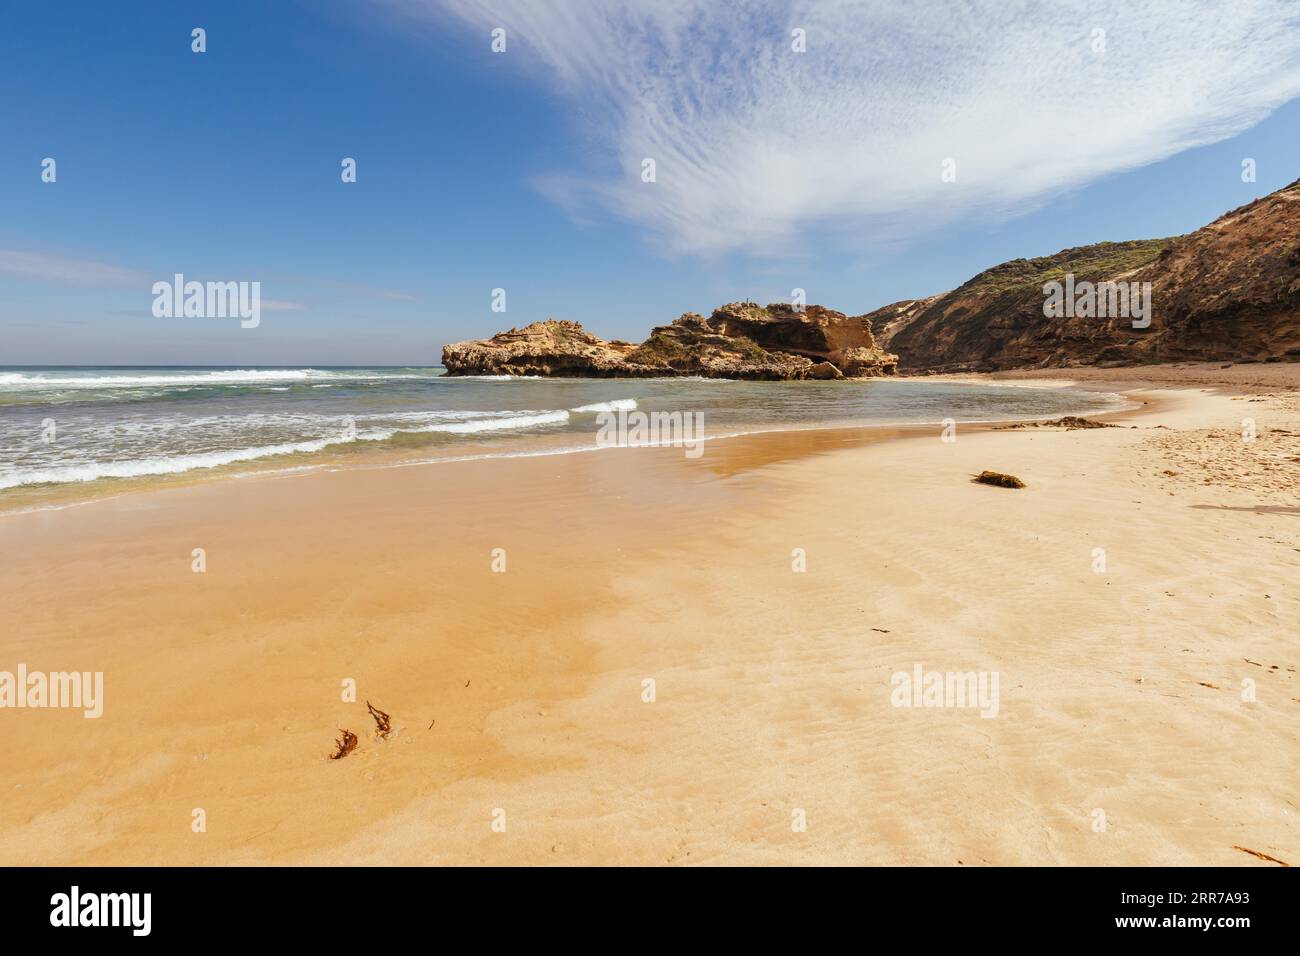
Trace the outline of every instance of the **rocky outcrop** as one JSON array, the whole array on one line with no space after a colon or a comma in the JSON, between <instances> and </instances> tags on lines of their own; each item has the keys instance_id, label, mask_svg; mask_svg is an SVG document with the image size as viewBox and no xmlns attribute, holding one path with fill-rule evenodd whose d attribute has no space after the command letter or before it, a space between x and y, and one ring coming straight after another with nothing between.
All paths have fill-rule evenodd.
<instances>
[{"instance_id":1,"label":"rocky outcrop","mask_svg":"<svg viewBox=\"0 0 1300 956\"><path fill-rule=\"evenodd\" d=\"M722 335L746 338L764 348L807 358L817 363L828 363L849 377L892 374L898 358L877 347L869 318L862 316L852 317L814 304L800 310L787 303L774 303L762 308L751 302L729 304L715 310L708 323Z\"/></svg>"},{"instance_id":2,"label":"rocky outcrop","mask_svg":"<svg viewBox=\"0 0 1300 956\"><path fill-rule=\"evenodd\" d=\"M785 303L761 307L753 302L723 305L708 318L688 312L669 325L656 327L641 345L602 340L573 322L549 320L495 335L490 339L446 345L442 359L449 375L490 374L591 377L695 376L763 380L835 379L892 374L898 358L877 348L869 321L864 316L852 317L815 305L801 310Z\"/></svg>"},{"instance_id":3,"label":"rocky outcrop","mask_svg":"<svg viewBox=\"0 0 1300 956\"><path fill-rule=\"evenodd\" d=\"M623 374L624 356L632 347L623 343L605 341L585 331L579 323L551 319L497 334L490 339L464 342L446 346L443 351L443 363L449 374L570 376L575 377L606 377Z\"/></svg>"},{"instance_id":4,"label":"rocky outcrop","mask_svg":"<svg viewBox=\"0 0 1300 956\"><path fill-rule=\"evenodd\" d=\"M984 271L951 293L895 303L867 315L885 348L898 352L903 370L991 370L1011 368L1187 361L1266 361L1300 358L1300 186L1298 182L1231 212L1196 232L1174 238L1100 244L1064 250L1051 257L1014 260ZM1044 316L1044 284L1064 280L1068 272L1078 282L1151 283L1150 327L1138 330L1129 317Z\"/></svg>"}]
</instances>

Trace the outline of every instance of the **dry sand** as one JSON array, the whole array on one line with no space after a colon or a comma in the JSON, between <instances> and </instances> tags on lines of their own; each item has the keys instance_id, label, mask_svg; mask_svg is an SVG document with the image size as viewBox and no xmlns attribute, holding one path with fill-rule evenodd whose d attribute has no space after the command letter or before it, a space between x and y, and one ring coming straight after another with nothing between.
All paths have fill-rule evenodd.
<instances>
[{"instance_id":1,"label":"dry sand","mask_svg":"<svg viewBox=\"0 0 1300 956\"><path fill-rule=\"evenodd\" d=\"M0 864L549 864L1268 864L1234 846L1300 862L1300 656L1295 635L1300 548L1300 366L1070 373L1152 403L1112 428L960 431L954 444L927 430L896 440L850 432L772 434L710 443L699 460L659 448L245 479L142 492L69 509L0 516L0 670L103 670L104 717L59 710L0 710ZM998 673L999 712L891 706L891 674L924 669ZM1028 486L1018 491L975 485L969 476L986 468L1017 474ZM337 762L326 758L341 727L359 734L357 750ZM394 733L377 740L364 700L392 714ZM206 549L207 573L191 572L192 549ZM506 549L506 573L491 570L493 548ZM357 681L357 703L340 699L344 679ZM806 573L791 571L795 548L806 551ZM1242 441L1243 418L1254 419L1257 440ZM193 832L194 809L205 811L206 832Z\"/></svg>"}]
</instances>

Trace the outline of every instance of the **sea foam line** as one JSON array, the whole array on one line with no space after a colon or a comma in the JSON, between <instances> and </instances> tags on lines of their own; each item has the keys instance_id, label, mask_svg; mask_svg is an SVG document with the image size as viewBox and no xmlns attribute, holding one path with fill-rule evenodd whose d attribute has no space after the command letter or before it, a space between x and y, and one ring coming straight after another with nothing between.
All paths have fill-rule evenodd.
<instances>
[{"instance_id":1,"label":"sea foam line","mask_svg":"<svg viewBox=\"0 0 1300 956\"><path fill-rule=\"evenodd\" d=\"M60 484L92 481L103 478L129 478L178 474L275 456L319 452L329 447L364 441L382 441L401 433L433 433L470 434L560 424L568 421L570 412L558 410L535 414L434 424L415 428L386 428L355 432L344 432L336 436L221 451L114 462L95 462L39 468L28 471L0 472L0 490L34 484Z\"/></svg>"},{"instance_id":2,"label":"sea foam line","mask_svg":"<svg viewBox=\"0 0 1300 956\"><path fill-rule=\"evenodd\" d=\"M21 390L38 389L95 389L221 385L250 385L270 383L331 381L338 382L384 381L413 378L412 374L386 374L381 371L302 369L235 369L188 371L158 374L133 374L78 376L39 373L11 372L0 373L0 388Z\"/></svg>"},{"instance_id":3,"label":"sea foam line","mask_svg":"<svg viewBox=\"0 0 1300 956\"><path fill-rule=\"evenodd\" d=\"M635 399L618 399L607 402L597 403L576 407L569 410L575 413L597 413L612 412L622 410L634 410L638 407Z\"/></svg>"}]
</instances>

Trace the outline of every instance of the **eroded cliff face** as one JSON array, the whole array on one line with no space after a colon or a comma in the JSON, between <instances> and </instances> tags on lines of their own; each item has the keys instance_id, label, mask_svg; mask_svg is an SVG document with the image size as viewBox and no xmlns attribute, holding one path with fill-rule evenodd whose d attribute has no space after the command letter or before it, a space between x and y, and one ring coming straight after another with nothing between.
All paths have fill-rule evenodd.
<instances>
[{"instance_id":1,"label":"eroded cliff face","mask_svg":"<svg viewBox=\"0 0 1300 956\"><path fill-rule=\"evenodd\" d=\"M812 305L801 311L787 304L760 305L747 301L720 307L707 318L688 312L670 325L656 327L641 345L601 340L573 322L549 320L498 334L490 339L452 344L443 349L443 363L450 375L485 374L596 377L696 376L764 380L827 379L893 374L897 358L876 347L869 320Z\"/></svg>"},{"instance_id":2,"label":"eroded cliff face","mask_svg":"<svg viewBox=\"0 0 1300 956\"><path fill-rule=\"evenodd\" d=\"M898 358L877 346L869 317L851 316L813 304L800 310L787 303L774 303L761 310L755 303L733 303L715 310L708 323L722 334L743 336L763 347L808 358L816 363L829 363L847 377L857 377L893 374Z\"/></svg>"},{"instance_id":3,"label":"eroded cliff face","mask_svg":"<svg viewBox=\"0 0 1300 956\"><path fill-rule=\"evenodd\" d=\"M1132 281L1153 283L1153 335L1141 339L1134 351L1145 360L1168 361L1237 359L1268 360L1300 358L1300 183L1300 179L1285 188L1226 214L1200 230L1174 240L1156 261L1132 275ZM1119 352L1101 358L1125 358Z\"/></svg>"},{"instance_id":4,"label":"eroded cliff face","mask_svg":"<svg viewBox=\"0 0 1300 956\"><path fill-rule=\"evenodd\" d=\"M1101 244L1064 250L1053 256L1010 261L981 273L959 288L937 296L891 304L868 315L884 347L898 353L903 370L970 370L1183 361L1300 359L1300 186L1298 182L1231 212L1196 232L1175 238ZM1044 316L1044 284L1064 281L1067 273L1077 282L1151 283L1150 327L1139 330L1128 316Z\"/></svg>"}]
</instances>

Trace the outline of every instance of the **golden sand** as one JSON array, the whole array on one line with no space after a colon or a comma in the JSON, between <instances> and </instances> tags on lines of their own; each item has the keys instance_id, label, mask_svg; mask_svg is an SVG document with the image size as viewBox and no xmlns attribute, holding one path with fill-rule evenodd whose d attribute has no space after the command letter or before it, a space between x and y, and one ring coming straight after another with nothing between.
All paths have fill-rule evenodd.
<instances>
[{"instance_id":1,"label":"golden sand","mask_svg":"<svg viewBox=\"0 0 1300 956\"><path fill-rule=\"evenodd\" d=\"M104 671L104 715L96 721L72 710L0 710L0 864L610 864L1271 864L1233 847L1300 861L1300 659L1295 634L1300 558L1300 406L1296 366L1266 367L1251 381L1207 368L1079 374L1128 387L1145 409L1112 417L1124 427L1080 431L1040 428L895 434L836 431L772 434L714 442L694 461L670 448L248 478L144 491L81 506L0 517L0 669ZM891 675L924 669L998 674L999 713L892 706ZM1021 477L1024 490L980 486L969 479L987 468ZM365 700L392 715L393 733L377 739ZM328 760L341 727L360 737L344 759ZM194 548L205 550L206 572L192 571ZM1256 441L1241 440L1244 418L1255 421ZM356 702L342 700L345 680L356 681Z\"/></svg>"}]
</instances>

